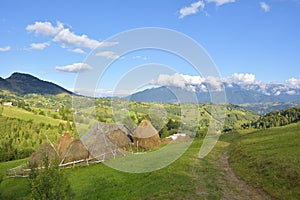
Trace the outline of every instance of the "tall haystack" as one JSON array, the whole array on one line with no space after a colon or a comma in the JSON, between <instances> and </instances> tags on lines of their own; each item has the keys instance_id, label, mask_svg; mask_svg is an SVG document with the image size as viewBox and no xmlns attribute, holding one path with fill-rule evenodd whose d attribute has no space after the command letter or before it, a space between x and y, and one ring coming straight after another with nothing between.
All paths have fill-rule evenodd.
<instances>
[{"instance_id":1,"label":"tall haystack","mask_svg":"<svg viewBox=\"0 0 300 200\"><path fill-rule=\"evenodd\" d=\"M81 140L93 157L98 160L104 160L108 158L114 158L118 155L124 155L125 153L122 148L123 148L130 144L130 139L126 135L131 133L129 131L124 125L118 124L112 124L97 122L83 137L82 135Z\"/></svg>"},{"instance_id":2,"label":"tall haystack","mask_svg":"<svg viewBox=\"0 0 300 200\"><path fill-rule=\"evenodd\" d=\"M43 166L43 161L45 157L47 157L49 162L57 161L59 160L59 156L54 147L52 144L45 142L47 143L43 143L37 151L33 153L32 154L29 159L29 163L32 164L37 164L39 168Z\"/></svg>"},{"instance_id":3,"label":"tall haystack","mask_svg":"<svg viewBox=\"0 0 300 200\"><path fill-rule=\"evenodd\" d=\"M71 137L70 133L66 133L62 135L59 139L56 145L55 146L56 149L59 155L62 156L64 152L66 152L67 149L72 142L73 140L72 135Z\"/></svg>"},{"instance_id":4,"label":"tall haystack","mask_svg":"<svg viewBox=\"0 0 300 200\"><path fill-rule=\"evenodd\" d=\"M161 144L160 138L157 130L152 126L151 122L147 120L143 120L136 129L133 136L134 136L134 138L135 146L140 147L147 150L152 148L157 147Z\"/></svg>"},{"instance_id":5,"label":"tall haystack","mask_svg":"<svg viewBox=\"0 0 300 200\"><path fill-rule=\"evenodd\" d=\"M87 149L79 139L74 139L76 140L73 140L66 150L62 156L62 159L61 164L69 163L72 162L76 161L85 160L89 158L89 152Z\"/></svg>"}]
</instances>

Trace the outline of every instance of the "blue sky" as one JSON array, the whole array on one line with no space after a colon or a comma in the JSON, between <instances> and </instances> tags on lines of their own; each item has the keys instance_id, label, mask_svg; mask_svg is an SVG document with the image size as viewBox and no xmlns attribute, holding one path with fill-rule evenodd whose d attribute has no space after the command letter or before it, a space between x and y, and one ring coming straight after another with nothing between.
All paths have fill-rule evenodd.
<instances>
[{"instance_id":1,"label":"blue sky","mask_svg":"<svg viewBox=\"0 0 300 200\"><path fill-rule=\"evenodd\" d=\"M276 81L282 83L291 78L300 85L300 0L268 0L262 1L250 0L210 0L196 1L154 0L142 1L138 0L124 1L111 0L107 1L55 1L21 1L1 1L0 12L0 76L6 78L14 71L29 73L45 80L49 80L69 89L73 88L76 80L76 63L83 63L91 50L104 40L121 32L136 28L149 27L160 27L176 30L190 37L203 46L215 63L222 77L230 77L233 73L244 74L254 74L257 80L268 82ZM184 62L163 53L147 51L133 53L126 57L126 61L119 60L122 65L116 65L106 76L100 89L111 90L115 82L128 70L137 66L153 62L171 65L181 74L194 75L194 71L185 66ZM101 56L111 59L121 58L111 52L104 52Z\"/></svg>"}]
</instances>

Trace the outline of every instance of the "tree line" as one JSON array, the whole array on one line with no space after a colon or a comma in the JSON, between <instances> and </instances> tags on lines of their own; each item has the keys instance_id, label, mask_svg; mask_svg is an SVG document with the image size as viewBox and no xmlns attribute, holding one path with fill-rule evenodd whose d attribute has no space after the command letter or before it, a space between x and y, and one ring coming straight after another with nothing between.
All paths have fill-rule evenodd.
<instances>
[{"instance_id":1,"label":"tree line","mask_svg":"<svg viewBox=\"0 0 300 200\"><path fill-rule=\"evenodd\" d=\"M261 117L256 121L248 123L242 125L242 128L246 129L247 128L252 128L261 129L275 127L283 126L300 121L300 108L298 107L293 107L295 108L290 108L282 110L277 111L273 111Z\"/></svg>"}]
</instances>

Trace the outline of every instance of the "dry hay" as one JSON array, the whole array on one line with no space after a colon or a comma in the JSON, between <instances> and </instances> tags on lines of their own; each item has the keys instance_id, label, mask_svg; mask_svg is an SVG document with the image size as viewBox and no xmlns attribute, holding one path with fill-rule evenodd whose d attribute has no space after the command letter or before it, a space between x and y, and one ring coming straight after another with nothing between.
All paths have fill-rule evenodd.
<instances>
[{"instance_id":1,"label":"dry hay","mask_svg":"<svg viewBox=\"0 0 300 200\"><path fill-rule=\"evenodd\" d=\"M87 149L79 139L75 139L69 146L65 152L63 156L63 160L60 162L63 164L76 161L85 160L89 158L89 152Z\"/></svg>"},{"instance_id":2,"label":"dry hay","mask_svg":"<svg viewBox=\"0 0 300 200\"><path fill-rule=\"evenodd\" d=\"M118 155L125 155L126 152L119 148L130 144L130 140L127 136L129 133L128 129L123 125L117 124L113 124L101 123L99 122L94 125L85 135L81 137L81 140L88 150L93 157L98 160L101 160L109 158L114 158Z\"/></svg>"},{"instance_id":3,"label":"dry hay","mask_svg":"<svg viewBox=\"0 0 300 200\"><path fill-rule=\"evenodd\" d=\"M47 157L49 162L58 161L59 157L55 149L52 144L45 142L47 143L43 143L37 151L33 153L32 154L29 159L29 163L32 164L37 164L38 167L42 167L43 165L43 161L45 157Z\"/></svg>"},{"instance_id":4,"label":"dry hay","mask_svg":"<svg viewBox=\"0 0 300 200\"><path fill-rule=\"evenodd\" d=\"M123 134L125 133L119 129L117 130L115 130L109 134L107 136L110 141L119 147L124 149L129 146L131 142L127 135Z\"/></svg>"},{"instance_id":5,"label":"dry hay","mask_svg":"<svg viewBox=\"0 0 300 200\"><path fill-rule=\"evenodd\" d=\"M69 134L71 133L66 133L62 135L59 139L56 145L55 146L57 151L60 156L62 156L65 152L71 143L72 143L73 139L71 135Z\"/></svg>"},{"instance_id":6,"label":"dry hay","mask_svg":"<svg viewBox=\"0 0 300 200\"><path fill-rule=\"evenodd\" d=\"M146 150L156 147L160 146L161 143L159 135L157 130L152 126L151 122L147 120L143 120L140 124L136 129L134 133L134 138L135 146L140 147Z\"/></svg>"}]
</instances>

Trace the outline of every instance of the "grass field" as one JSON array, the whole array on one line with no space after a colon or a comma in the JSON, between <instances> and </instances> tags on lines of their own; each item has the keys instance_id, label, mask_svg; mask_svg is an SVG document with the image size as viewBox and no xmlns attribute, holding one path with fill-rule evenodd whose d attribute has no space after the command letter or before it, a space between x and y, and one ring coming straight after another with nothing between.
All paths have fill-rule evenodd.
<instances>
[{"instance_id":1,"label":"grass field","mask_svg":"<svg viewBox=\"0 0 300 200\"><path fill-rule=\"evenodd\" d=\"M36 123L43 123L50 124L54 126L58 126L60 122L61 123L66 123L66 121L61 120L41 115L37 115L31 112L12 106L3 106L3 111L2 115L6 117L13 118L15 118L27 121L29 120L33 120Z\"/></svg>"},{"instance_id":2,"label":"grass field","mask_svg":"<svg viewBox=\"0 0 300 200\"><path fill-rule=\"evenodd\" d=\"M230 153L230 161L231 165L237 174L245 180L262 188L273 196L279 199L300 199L300 123L284 127L262 130L247 134L241 137L232 145Z\"/></svg>"},{"instance_id":3,"label":"grass field","mask_svg":"<svg viewBox=\"0 0 300 200\"><path fill-rule=\"evenodd\" d=\"M220 199L222 196L222 190L217 181L221 178L220 169L214 165L214 161L218 158L219 153L223 147L222 143L218 144L214 152L204 159L198 159L198 153L201 142L198 140L192 144L188 151L179 159L167 167L160 170L148 173L142 173L136 174L117 171L108 167L103 164L98 164L85 167L70 169L66 169L65 172L68 176L71 183L72 187L76 194L75 199ZM0 192L3 198L9 199L13 198L22 199L30 199L29 190L26 178L11 178L3 180L0 186ZM18 162L19 165L21 161L15 161L9 164L5 163L0 163L0 169L3 170L14 165Z\"/></svg>"},{"instance_id":4,"label":"grass field","mask_svg":"<svg viewBox=\"0 0 300 200\"><path fill-rule=\"evenodd\" d=\"M299 136L300 124L295 124L289 126L264 130L256 131L249 133L230 133L222 135L216 146L210 154L203 159L199 159L198 155L202 140L196 139L187 151L177 160L167 167L157 171L146 173L128 173L117 171L102 164L97 164L84 167L80 167L64 170L71 184L72 188L75 193L75 199L223 199L240 198L238 199L253 198L246 194L242 194L244 189L239 187L241 182L230 181L233 177L226 177L227 171L226 166L220 164L220 158L229 150L230 159L230 163L235 172L247 182L256 186L253 188L261 188L274 197L278 199L300 199L300 175L299 155L300 149L299 142L300 144ZM4 178L0 185L0 198L5 199L30 199L30 189L26 178ZM16 166L24 162L24 160L10 162L0 163L1 176L3 175L6 169Z\"/></svg>"}]
</instances>

